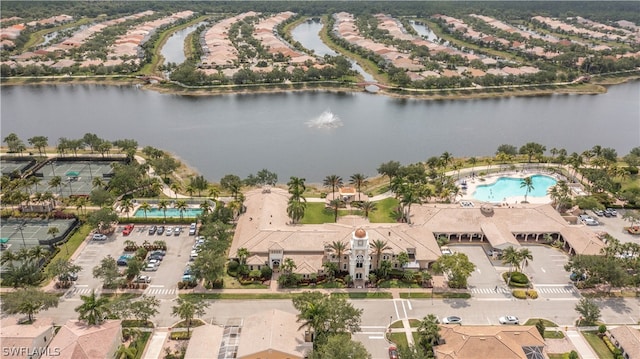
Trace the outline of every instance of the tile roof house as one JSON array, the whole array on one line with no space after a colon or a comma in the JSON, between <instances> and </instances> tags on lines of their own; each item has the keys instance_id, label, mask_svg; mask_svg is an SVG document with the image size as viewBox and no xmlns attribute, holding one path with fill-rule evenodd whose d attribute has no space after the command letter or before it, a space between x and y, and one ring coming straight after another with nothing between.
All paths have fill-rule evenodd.
<instances>
[{"instance_id":1,"label":"tile roof house","mask_svg":"<svg viewBox=\"0 0 640 359\"><path fill-rule=\"evenodd\" d=\"M41 357L41 355L46 353L55 354L54 347L48 347L54 336L54 329L52 320L47 318L39 318L32 324L18 324L16 317L9 317L1 321L0 326L0 336L2 344L2 357L9 357L19 359L36 359Z\"/></svg>"},{"instance_id":2,"label":"tile roof house","mask_svg":"<svg viewBox=\"0 0 640 359\"><path fill-rule=\"evenodd\" d=\"M46 355L41 358L48 359L84 359L107 358L113 358L118 347L122 342L122 329L120 320L108 320L100 325L96 325L90 326L81 321L75 320L69 320L60 329L49 345L53 348L59 348L59 353L49 353L59 355Z\"/></svg>"},{"instance_id":3,"label":"tile roof house","mask_svg":"<svg viewBox=\"0 0 640 359\"><path fill-rule=\"evenodd\" d=\"M607 334L613 344L621 350L622 354L625 359L640 359L640 331L629 326L622 326L610 329L609 329Z\"/></svg>"},{"instance_id":4,"label":"tile roof house","mask_svg":"<svg viewBox=\"0 0 640 359\"><path fill-rule=\"evenodd\" d=\"M288 359L304 358L312 347L312 342L305 342L305 335L304 330L299 328L300 324L297 321L297 316L291 313L273 309L245 318L242 328L237 350L237 358L246 359L251 359L266 358L271 359L290 358Z\"/></svg>"},{"instance_id":5,"label":"tile roof house","mask_svg":"<svg viewBox=\"0 0 640 359\"><path fill-rule=\"evenodd\" d=\"M489 358L512 359L542 359L547 358L544 339L540 335L535 326L475 326L441 325L440 334L443 344L434 346L435 359L482 359Z\"/></svg>"}]
</instances>

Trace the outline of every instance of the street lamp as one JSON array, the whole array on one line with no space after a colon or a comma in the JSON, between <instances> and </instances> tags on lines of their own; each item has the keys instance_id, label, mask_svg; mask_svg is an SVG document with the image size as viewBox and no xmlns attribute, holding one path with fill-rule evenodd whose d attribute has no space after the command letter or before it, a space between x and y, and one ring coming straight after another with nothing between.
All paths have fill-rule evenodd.
<instances>
[{"instance_id":1,"label":"street lamp","mask_svg":"<svg viewBox=\"0 0 640 359\"><path fill-rule=\"evenodd\" d=\"M22 240L23 242L23 248L26 248L26 244L23 232L23 230L26 226L26 221L25 221L16 227L17 228L15 229L20 231Z\"/></svg>"}]
</instances>

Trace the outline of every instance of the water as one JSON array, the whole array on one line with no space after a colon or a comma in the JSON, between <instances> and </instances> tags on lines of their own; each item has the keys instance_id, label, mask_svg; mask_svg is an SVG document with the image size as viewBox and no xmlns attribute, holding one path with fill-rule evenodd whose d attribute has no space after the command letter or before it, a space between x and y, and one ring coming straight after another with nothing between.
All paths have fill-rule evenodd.
<instances>
[{"instance_id":1,"label":"water","mask_svg":"<svg viewBox=\"0 0 640 359\"><path fill-rule=\"evenodd\" d=\"M596 145L614 148L621 157L640 144L640 81L611 87L606 95L566 95L447 101L434 101L396 98L359 92L355 93L302 92L191 97L165 94L128 87L89 85L6 86L0 87L0 114L3 137L14 131L26 144L26 139L38 135L48 136L50 145L56 146L59 137L80 138L89 131L109 140L135 138L141 147L149 145L175 153L211 181L217 181L226 174L235 174L243 178L264 168L277 173L281 182L286 182L290 176L304 177L308 182L319 183L328 175L336 174L346 178L359 172L372 177L381 163L393 160L406 164L422 161L447 151L454 156L493 156L501 144L521 145L532 142L579 153ZM327 109L342 122L343 126L330 129L309 127L308 122L321 117Z\"/></svg>"},{"instance_id":2,"label":"water","mask_svg":"<svg viewBox=\"0 0 640 359\"><path fill-rule=\"evenodd\" d=\"M500 177L495 183L487 185L481 185L477 186L473 196L477 200L489 202L499 202L506 198L520 196L524 196L527 190L526 187L521 187L522 182L522 178ZM549 188L557 183L557 181L549 176L539 175L531 176L533 187L528 194L527 197L545 197Z\"/></svg>"},{"instance_id":3,"label":"water","mask_svg":"<svg viewBox=\"0 0 640 359\"><path fill-rule=\"evenodd\" d=\"M421 36L422 36L428 40L433 42L438 43L440 40L433 31L423 24L417 24L413 21L412 20L411 25L416 32Z\"/></svg>"},{"instance_id":4,"label":"water","mask_svg":"<svg viewBox=\"0 0 640 359\"><path fill-rule=\"evenodd\" d=\"M319 33L322 29L323 25L322 23L313 21L314 22L304 22L297 26L292 31L292 35L293 39L301 43L306 48L314 51L315 54L321 57L326 55L337 56L338 54L326 45L320 38ZM363 76L364 80L370 82L375 82L374 77L368 73L352 59L348 59L351 63L352 68Z\"/></svg>"},{"instance_id":5,"label":"water","mask_svg":"<svg viewBox=\"0 0 640 359\"><path fill-rule=\"evenodd\" d=\"M182 212L182 217L189 218L194 218L202 214L203 209L195 208L188 208ZM156 208L152 208L146 212L146 217L151 218L164 218L165 214L163 210ZM175 208L166 208L166 217L168 218L172 217L177 218L181 217L181 214L179 210ZM137 209L132 216L145 218L145 212L141 209Z\"/></svg>"},{"instance_id":6,"label":"water","mask_svg":"<svg viewBox=\"0 0 640 359\"><path fill-rule=\"evenodd\" d=\"M330 129L337 128L343 126L343 123L341 119L330 111L331 110L326 110L321 114L317 117L311 120L306 122L309 127L314 128L321 128Z\"/></svg>"},{"instance_id":7,"label":"water","mask_svg":"<svg viewBox=\"0 0 640 359\"><path fill-rule=\"evenodd\" d=\"M171 63L180 64L186 60L186 57L184 51L184 44L186 37L204 23L199 23L175 32L169 37L164 45L161 50L161 54L164 58L164 64L171 62Z\"/></svg>"}]
</instances>

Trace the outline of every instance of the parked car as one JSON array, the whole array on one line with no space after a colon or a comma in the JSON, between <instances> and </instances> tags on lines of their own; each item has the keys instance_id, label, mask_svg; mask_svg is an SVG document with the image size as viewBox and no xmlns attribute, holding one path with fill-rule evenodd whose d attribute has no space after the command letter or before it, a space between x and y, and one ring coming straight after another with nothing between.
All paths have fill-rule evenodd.
<instances>
[{"instance_id":1,"label":"parked car","mask_svg":"<svg viewBox=\"0 0 640 359\"><path fill-rule=\"evenodd\" d=\"M61 281L76 281L78 278L78 274L76 273L65 273L67 274L63 274L59 275L58 279Z\"/></svg>"},{"instance_id":2,"label":"parked car","mask_svg":"<svg viewBox=\"0 0 640 359\"><path fill-rule=\"evenodd\" d=\"M143 270L146 271L157 271L158 267L159 266L155 263L147 263Z\"/></svg>"},{"instance_id":3,"label":"parked car","mask_svg":"<svg viewBox=\"0 0 640 359\"><path fill-rule=\"evenodd\" d=\"M132 254L122 254L117 260L117 265L120 266L127 266L128 262L133 256Z\"/></svg>"},{"instance_id":4,"label":"parked car","mask_svg":"<svg viewBox=\"0 0 640 359\"><path fill-rule=\"evenodd\" d=\"M173 233L173 227L170 227L170 226L166 228L165 233L166 236L171 236Z\"/></svg>"},{"instance_id":5,"label":"parked car","mask_svg":"<svg viewBox=\"0 0 640 359\"><path fill-rule=\"evenodd\" d=\"M447 247L441 247L441 251L442 255L451 255L452 253L452 251Z\"/></svg>"},{"instance_id":6,"label":"parked car","mask_svg":"<svg viewBox=\"0 0 640 359\"><path fill-rule=\"evenodd\" d=\"M608 213L612 216L614 217L617 216L617 211L615 209L611 208L606 208L605 210L605 214Z\"/></svg>"},{"instance_id":7,"label":"parked car","mask_svg":"<svg viewBox=\"0 0 640 359\"><path fill-rule=\"evenodd\" d=\"M134 224L129 224L125 226L123 232L122 231L123 236L127 236L132 232L134 228Z\"/></svg>"},{"instance_id":8,"label":"parked car","mask_svg":"<svg viewBox=\"0 0 640 359\"><path fill-rule=\"evenodd\" d=\"M499 320L500 324L504 324L517 325L519 324L519 320L517 317L508 315L506 316L500 317Z\"/></svg>"},{"instance_id":9,"label":"parked car","mask_svg":"<svg viewBox=\"0 0 640 359\"><path fill-rule=\"evenodd\" d=\"M191 223L190 226L189 231L189 235L194 235L195 237L197 230L197 224L195 223Z\"/></svg>"},{"instance_id":10,"label":"parked car","mask_svg":"<svg viewBox=\"0 0 640 359\"><path fill-rule=\"evenodd\" d=\"M443 317L442 322L444 324L461 324L461 318L457 316L449 316L444 318Z\"/></svg>"},{"instance_id":11,"label":"parked car","mask_svg":"<svg viewBox=\"0 0 640 359\"><path fill-rule=\"evenodd\" d=\"M97 233L93 235L92 238L95 241L102 241L107 240L107 236L103 234L99 234Z\"/></svg>"},{"instance_id":12,"label":"parked car","mask_svg":"<svg viewBox=\"0 0 640 359\"><path fill-rule=\"evenodd\" d=\"M494 257L499 259L502 255L502 251L498 249L491 249L487 251L487 255L490 257Z\"/></svg>"},{"instance_id":13,"label":"parked car","mask_svg":"<svg viewBox=\"0 0 640 359\"><path fill-rule=\"evenodd\" d=\"M572 272L570 275L570 280L574 282L578 281L579 280L586 280L587 278L586 274L584 273L581 275L576 274L578 273Z\"/></svg>"},{"instance_id":14,"label":"parked car","mask_svg":"<svg viewBox=\"0 0 640 359\"><path fill-rule=\"evenodd\" d=\"M185 267L185 268L183 272L183 275L191 275L192 273L191 267L189 266Z\"/></svg>"},{"instance_id":15,"label":"parked car","mask_svg":"<svg viewBox=\"0 0 640 359\"><path fill-rule=\"evenodd\" d=\"M397 348L394 346L390 346L388 350L389 355L389 359L397 359L399 358Z\"/></svg>"},{"instance_id":16,"label":"parked car","mask_svg":"<svg viewBox=\"0 0 640 359\"><path fill-rule=\"evenodd\" d=\"M599 222L593 218L587 215L580 215L579 218L585 225L591 226L595 226L599 225Z\"/></svg>"},{"instance_id":17,"label":"parked car","mask_svg":"<svg viewBox=\"0 0 640 359\"><path fill-rule=\"evenodd\" d=\"M162 257L164 257L166 255L166 251L162 250L155 250L148 253L151 255L158 255Z\"/></svg>"},{"instance_id":18,"label":"parked car","mask_svg":"<svg viewBox=\"0 0 640 359\"><path fill-rule=\"evenodd\" d=\"M133 281L136 283L149 283L151 282L151 278L148 276L144 275L140 275Z\"/></svg>"},{"instance_id":19,"label":"parked car","mask_svg":"<svg viewBox=\"0 0 640 359\"><path fill-rule=\"evenodd\" d=\"M195 279L191 274L187 274L182 276L182 280L183 282L192 281Z\"/></svg>"},{"instance_id":20,"label":"parked car","mask_svg":"<svg viewBox=\"0 0 640 359\"><path fill-rule=\"evenodd\" d=\"M176 227L173 232L174 236L179 236L181 232L181 227Z\"/></svg>"},{"instance_id":21,"label":"parked car","mask_svg":"<svg viewBox=\"0 0 640 359\"><path fill-rule=\"evenodd\" d=\"M157 227L158 226L153 225L149 228L148 233L150 235L154 235L156 233Z\"/></svg>"},{"instance_id":22,"label":"parked car","mask_svg":"<svg viewBox=\"0 0 640 359\"><path fill-rule=\"evenodd\" d=\"M190 256L190 261L194 261L198 256L198 251L196 250L192 250Z\"/></svg>"},{"instance_id":23,"label":"parked car","mask_svg":"<svg viewBox=\"0 0 640 359\"><path fill-rule=\"evenodd\" d=\"M165 227L163 226L158 226L156 233L158 235L162 235L164 233Z\"/></svg>"},{"instance_id":24,"label":"parked car","mask_svg":"<svg viewBox=\"0 0 640 359\"><path fill-rule=\"evenodd\" d=\"M604 211L596 208L595 208L592 210L595 215L599 217L605 216L604 215Z\"/></svg>"},{"instance_id":25,"label":"parked car","mask_svg":"<svg viewBox=\"0 0 640 359\"><path fill-rule=\"evenodd\" d=\"M154 260L161 261L163 260L163 256L159 254L155 253L157 254L150 254L147 259L150 260Z\"/></svg>"}]
</instances>

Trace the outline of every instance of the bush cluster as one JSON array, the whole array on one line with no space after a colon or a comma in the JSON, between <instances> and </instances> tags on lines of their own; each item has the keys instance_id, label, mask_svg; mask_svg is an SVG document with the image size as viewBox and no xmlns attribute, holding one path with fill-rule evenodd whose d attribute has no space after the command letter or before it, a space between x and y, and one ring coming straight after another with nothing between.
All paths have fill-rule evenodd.
<instances>
[{"instance_id":1,"label":"bush cluster","mask_svg":"<svg viewBox=\"0 0 640 359\"><path fill-rule=\"evenodd\" d=\"M181 331L177 332L172 332L170 335L170 339L175 340L189 340L191 335L186 331Z\"/></svg>"},{"instance_id":2,"label":"bush cluster","mask_svg":"<svg viewBox=\"0 0 640 359\"><path fill-rule=\"evenodd\" d=\"M520 299L526 299L527 297L526 291L521 289L513 289L512 292L513 297Z\"/></svg>"},{"instance_id":3,"label":"bush cluster","mask_svg":"<svg viewBox=\"0 0 640 359\"><path fill-rule=\"evenodd\" d=\"M616 359L618 358L622 358L621 351L612 343L608 337L605 336L602 338L607 347L614 356Z\"/></svg>"},{"instance_id":4,"label":"bush cluster","mask_svg":"<svg viewBox=\"0 0 640 359\"><path fill-rule=\"evenodd\" d=\"M532 299L536 299L538 298L538 294L536 290L527 290L526 293L527 297L531 298Z\"/></svg>"}]
</instances>

